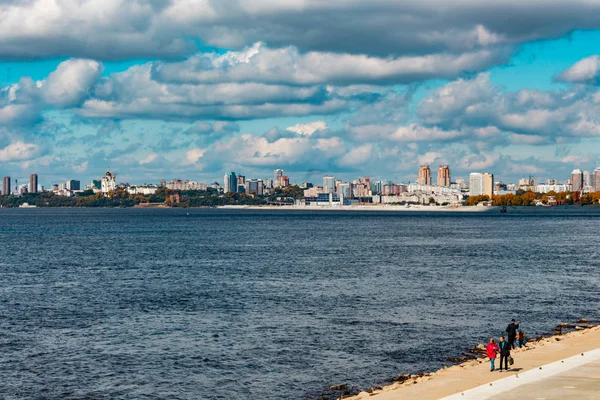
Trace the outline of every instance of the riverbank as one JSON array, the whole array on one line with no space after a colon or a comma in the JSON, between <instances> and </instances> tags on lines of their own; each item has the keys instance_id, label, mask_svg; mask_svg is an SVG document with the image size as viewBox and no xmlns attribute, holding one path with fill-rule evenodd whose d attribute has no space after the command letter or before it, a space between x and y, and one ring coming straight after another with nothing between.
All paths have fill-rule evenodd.
<instances>
[{"instance_id":1,"label":"riverbank","mask_svg":"<svg viewBox=\"0 0 600 400\"><path fill-rule=\"evenodd\" d=\"M500 207L492 206L440 206L412 205L408 207L401 205L377 205L372 205L330 206L297 206L293 205L287 206L272 206L268 205L260 206L248 206L228 205L216 207L220 209L266 210L287 211L375 211L379 212L383 211L388 212L495 212L499 212Z\"/></svg>"},{"instance_id":2,"label":"riverbank","mask_svg":"<svg viewBox=\"0 0 600 400\"><path fill-rule=\"evenodd\" d=\"M435 372L421 375L406 375L398 377L399 381L391 385L380 388L375 388L348 398L354 400L362 400L373 398L380 400L418 399L423 400L432 400L454 395L511 376L538 369L545 365L578 355L594 350L600 348L600 326L592 326L582 323L578 330L569 333L536 339L529 342L526 348L516 349L510 352L516 362L507 373L489 372L489 359L484 356L449 367L445 367Z\"/></svg>"}]
</instances>

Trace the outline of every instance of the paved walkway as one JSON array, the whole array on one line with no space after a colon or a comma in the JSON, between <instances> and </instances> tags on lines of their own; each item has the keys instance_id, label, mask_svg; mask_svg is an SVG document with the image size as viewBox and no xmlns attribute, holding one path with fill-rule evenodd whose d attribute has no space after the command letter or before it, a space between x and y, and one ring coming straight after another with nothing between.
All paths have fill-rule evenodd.
<instances>
[{"instance_id":1,"label":"paved walkway","mask_svg":"<svg viewBox=\"0 0 600 400\"><path fill-rule=\"evenodd\" d=\"M543 366L539 369L535 369L501 379L485 385L450 396L444 397L443 400L481 400L485 399L494 400L517 399L547 400L570 399L589 399L600 400L600 348L591 351Z\"/></svg>"}]
</instances>

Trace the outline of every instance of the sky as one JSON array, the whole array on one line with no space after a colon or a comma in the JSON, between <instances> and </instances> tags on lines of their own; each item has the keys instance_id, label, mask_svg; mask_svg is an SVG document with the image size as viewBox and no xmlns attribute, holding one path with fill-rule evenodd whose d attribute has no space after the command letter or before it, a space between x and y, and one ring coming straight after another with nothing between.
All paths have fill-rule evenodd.
<instances>
[{"instance_id":1,"label":"sky","mask_svg":"<svg viewBox=\"0 0 600 400\"><path fill-rule=\"evenodd\" d=\"M74 178L85 183L102 176L109 168L118 175L118 182L153 183L161 179L187 179L202 182L222 181L224 173L231 170L248 177L269 178L281 167L293 182L319 182L326 173L348 181L361 176L405 182L416 181L420 164L449 164L454 179L476 172L492 172L499 181L511 182L530 175L542 180L553 177L563 182L574 168L593 171L600 161L600 0L534 1L422 0L414 3L389 0L77 0L0 0L0 173L24 181L35 172L44 186Z\"/></svg>"}]
</instances>

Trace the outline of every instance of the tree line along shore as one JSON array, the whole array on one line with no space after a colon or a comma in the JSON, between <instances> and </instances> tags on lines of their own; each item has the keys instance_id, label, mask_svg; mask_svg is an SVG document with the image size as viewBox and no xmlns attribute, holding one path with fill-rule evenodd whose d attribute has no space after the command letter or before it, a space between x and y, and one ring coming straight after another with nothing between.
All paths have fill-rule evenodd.
<instances>
[{"instance_id":1,"label":"tree line along shore","mask_svg":"<svg viewBox=\"0 0 600 400\"><path fill-rule=\"evenodd\" d=\"M303 198L303 189L294 185L283 188L278 188L269 196L258 196L237 192L231 192L224 194L215 189L182 191L178 190L171 190L165 187L161 188L151 195L131 194L124 189L119 189L110 192L106 195L87 190L70 197L58 195L52 192L32 193L26 193L20 196L0 196L0 207L7 208L18 207L26 203L32 206L41 207L181 207L213 207L237 205L242 206L256 206L274 204L281 205L294 204L296 200ZM544 194L521 190L513 194L494 195L491 199L488 195L474 196L469 196L463 201L463 206L475 206L483 202L487 202L494 206L508 206L567 205L579 204L584 205L600 205L600 192L593 192L580 195L576 192L551 192Z\"/></svg>"}]
</instances>

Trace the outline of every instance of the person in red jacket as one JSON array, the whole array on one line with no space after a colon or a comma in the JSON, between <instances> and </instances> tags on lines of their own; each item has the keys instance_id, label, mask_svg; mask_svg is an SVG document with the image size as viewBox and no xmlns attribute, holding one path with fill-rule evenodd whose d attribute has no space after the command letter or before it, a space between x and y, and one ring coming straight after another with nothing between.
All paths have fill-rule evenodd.
<instances>
[{"instance_id":1,"label":"person in red jacket","mask_svg":"<svg viewBox=\"0 0 600 400\"><path fill-rule=\"evenodd\" d=\"M495 367L495 361L498 351L499 353L499 348L497 344L495 342L493 338L489 338L491 339L486 347L486 353L490 360L490 372L494 371Z\"/></svg>"}]
</instances>

